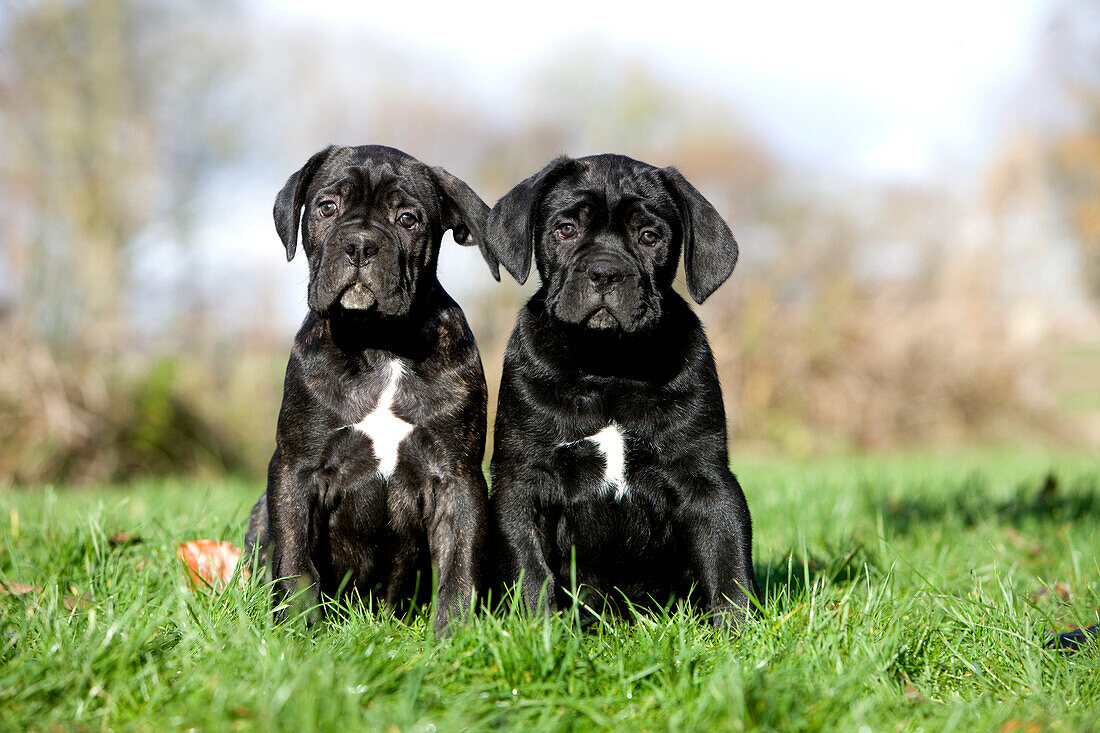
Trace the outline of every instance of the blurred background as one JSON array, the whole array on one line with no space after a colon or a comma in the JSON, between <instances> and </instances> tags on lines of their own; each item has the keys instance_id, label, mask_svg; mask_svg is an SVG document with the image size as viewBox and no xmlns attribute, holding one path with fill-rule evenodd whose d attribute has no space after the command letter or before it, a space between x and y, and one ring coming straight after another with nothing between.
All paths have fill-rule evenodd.
<instances>
[{"instance_id":1,"label":"blurred background","mask_svg":"<svg viewBox=\"0 0 1100 733\"><path fill-rule=\"evenodd\" d=\"M623 153L660 166L674 164L725 214L742 247L735 275L700 309L718 357L735 454L801 455L990 445L1100 447L1100 6L1093 0L936 0L912 5L861 0L724 4L682 0L655 14L632 4L409 3L380 12L370 3L129 0L0 1L0 481L19 483L111 481L152 474L239 474L261 480L273 445L283 369L294 332L305 313L305 258L287 264L269 214L275 193L308 156L328 143L393 145L464 178L490 203L557 154ZM494 283L475 249L458 247L446 237L440 278L463 306L479 340L490 388L492 421L502 352L517 310L536 284Z\"/></svg>"}]
</instances>

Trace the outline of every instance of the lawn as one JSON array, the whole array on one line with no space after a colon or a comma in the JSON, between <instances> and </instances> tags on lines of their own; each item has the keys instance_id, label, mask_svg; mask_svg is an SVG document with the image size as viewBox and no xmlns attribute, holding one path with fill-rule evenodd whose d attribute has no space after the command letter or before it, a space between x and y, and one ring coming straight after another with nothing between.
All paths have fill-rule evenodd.
<instances>
[{"instance_id":1,"label":"lawn","mask_svg":"<svg viewBox=\"0 0 1100 733\"><path fill-rule=\"evenodd\" d=\"M766 594L763 613L732 638L683 609L580 625L574 612L534 621L512 611L477 616L445 641L433 640L425 611L405 621L352 608L310 630L295 621L273 626L263 586L234 587L221 594L191 594L174 551L179 541L206 537L240 542L248 509L262 487L256 482L161 480L124 487L0 489L0 581L40 585L42 592L0 596L0 729L238 729L435 731L496 729L549 730L714 730L773 729L1030 731L1100 729L1100 656L1095 642L1074 654L1044 648L1044 633L1097 623L1100 604L1100 462L1090 455L983 452L943 456L919 455L803 461L735 460L754 516L757 572ZM108 542L119 531L135 535L131 543ZM88 597L70 610L63 598Z\"/></svg>"}]
</instances>

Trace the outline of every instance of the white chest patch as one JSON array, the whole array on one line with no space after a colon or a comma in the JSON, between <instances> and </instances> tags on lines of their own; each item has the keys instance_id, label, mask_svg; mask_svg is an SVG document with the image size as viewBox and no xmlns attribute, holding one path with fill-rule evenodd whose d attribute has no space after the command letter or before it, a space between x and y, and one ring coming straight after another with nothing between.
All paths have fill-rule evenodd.
<instances>
[{"instance_id":1,"label":"white chest patch","mask_svg":"<svg viewBox=\"0 0 1100 733\"><path fill-rule=\"evenodd\" d=\"M593 442L602 454L605 462L604 482L608 490L614 490L614 499L620 499L626 496L629 492L625 471L626 453L626 448L623 434L615 423L611 423L596 434L582 440Z\"/></svg>"},{"instance_id":2,"label":"white chest patch","mask_svg":"<svg viewBox=\"0 0 1100 733\"><path fill-rule=\"evenodd\" d=\"M376 407L360 421L350 426L371 439L374 451L379 461L378 470L387 480L393 473L397 463L399 445L416 426L396 416L392 410L393 404L403 371L401 363L395 359L390 361L390 379L380 395Z\"/></svg>"}]
</instances>

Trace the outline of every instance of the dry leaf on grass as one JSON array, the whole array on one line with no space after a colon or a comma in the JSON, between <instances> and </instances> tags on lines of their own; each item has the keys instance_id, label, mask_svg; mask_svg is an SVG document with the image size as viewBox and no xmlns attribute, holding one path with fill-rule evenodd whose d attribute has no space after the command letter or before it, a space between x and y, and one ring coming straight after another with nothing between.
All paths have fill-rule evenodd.
<instances>
[{"instance_id":1,"label":"dry leaf on grass","mask_svg":"<svg viewBox=\"0 0 1100 733\"><path fill-rule=\"evenodd\" d=\"M35 592L40 592L44 589L40 587L14 582L0 581L0 594L20 595Z\"/></svg>"},{"instance_id":2,"label":"dry leaf on grass","mask_svg":"<svg viewBox=\"0 0 1100 733\"><path fill-rule=\"evenodd\" d=\"M194 590L204 588L223 589L231 577L241 558L241 549L228 542L205 539L183 542L177 549L177 557L184 562L188 569L190 587ZM242 577L247 577L247 570L242 568Z\"/></svg>"},{"instance_id":3,"label":"dry leaf on grass","mask_svg":"<svg viewBox=\"0 0 1100 733\"><path fill-rule=\"evenodd\" d=\"M1025 538L1017 531L1012 527L1007 527L1005 530L1006 537L1015 548L1033 557L1037 556L1043 552L1044 548L1042 544L1031 541Z\"/></svg>"},{"instance_id":4,"label":"dry leaf on grass","mask_svg":"<svg viewBox=\"0 0 1100 733\"><path fill-rule=\"evenodd\" d=\"M1050 587L1043 586L1029 595L1033 602L1038 602L1042 600L1054 598L1064 603L1070 601L1073 595L1069 586L1063 582L1059 581Z\"/></svg>"},{"instance_id":5,"label":"dry leaf on grass","mask_svg":"<svg viewBox=\"0 0 1100 733\"><path fill-rule=\"evenodd\" d=\"M140 543L142 540L140 536L127 532L120 532L112 535L108 538L108 544L111 546L119 546Z\"/></svg>"},{"instance_id":6,"label":"dry leaf on grass","mask_svg":"<svg viewBox=\"0 0 1100 733\"><path fill-rule=\"evenodd\" d=\"M1043 729L1042 723L1034 722L1028 722L1016 720L1010 720L1002 726L999 733L1037 733Z\"/></svg>"},{"instance_id":7,"label":"dry leaf on grass","mask_svg":"<svg viewBox=\"0 0 1100 733\"><path fill-rule=\"evenodd\" d=\"M33 593L40 593L44 592L44 588L37 586L14 582L0 581L0 595L23 595ZM79 596L63 596L62 600L66 609L70 610L88 607L93 601L92 597L88 594L84 594Z\"/></svg>"},{"instance_id":8,"label":"dry leaf on grass","mask_svg":"<svg viewBox=\"0 0 1100 733\"><path fill-rule=\"evenodd\" d=\"M925 699L913 684L907 673L903 670L901 673L905 683L903 689L903 698L908 701L920 702Z\"/></svg>"}]
</instances>

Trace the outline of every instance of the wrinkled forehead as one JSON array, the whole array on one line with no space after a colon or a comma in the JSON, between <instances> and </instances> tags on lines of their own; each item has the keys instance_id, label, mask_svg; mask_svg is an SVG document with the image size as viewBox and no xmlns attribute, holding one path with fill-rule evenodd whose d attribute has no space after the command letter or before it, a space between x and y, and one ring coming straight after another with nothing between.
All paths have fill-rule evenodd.
<instances>
[{"instance_id":1,"label":"wrinkled forehead","mask_svg":"<svg viewBox=\"0 0 1100 733\"><path fill-rule=\"evenodd\" d=\"M642 211L672 221L679 219L676 201L663 180L658 169L638 162L625 160L621 163L581 159L578 167L558 180L545 195L543 203L545 212L559 212L586 206L611 215Z\"/></svg>"},{"instance_id":2,"label":"wrinkled forehead","mask_svg":"<svg viewBox=\"0 0 1100 733\"><path fill-rule=\"evenodd\" d=\"M325 192L334 192L346 197L361 197L376 201L398 202L402 200L406 202L416 201L426 206L433 206L437 193L423 164L414 158L383 149L383 153L373 153L368 149L351 149L337 152L327 160L316 176L311 187L313 195Z\"/></svg>"}]
</instances>

